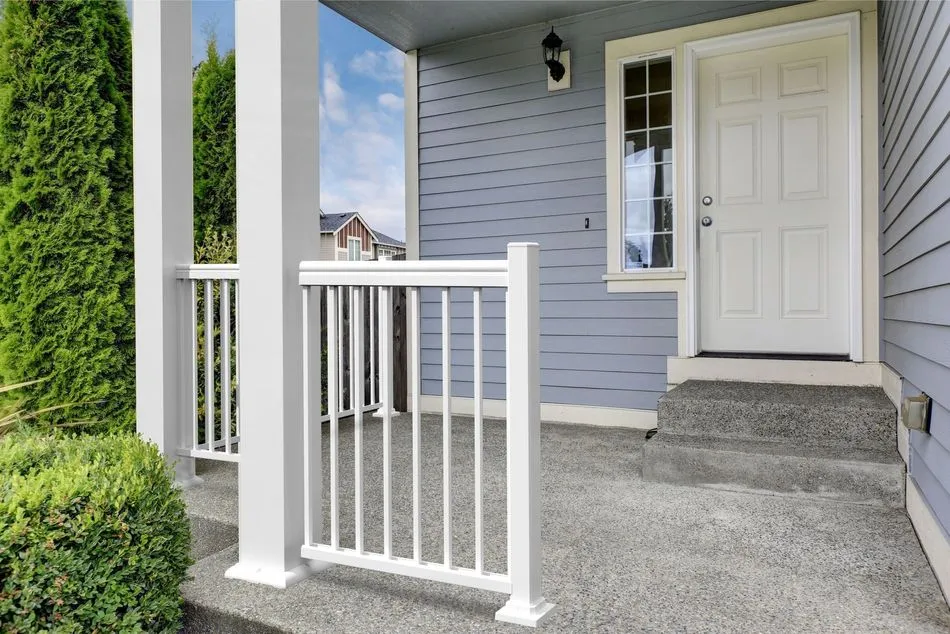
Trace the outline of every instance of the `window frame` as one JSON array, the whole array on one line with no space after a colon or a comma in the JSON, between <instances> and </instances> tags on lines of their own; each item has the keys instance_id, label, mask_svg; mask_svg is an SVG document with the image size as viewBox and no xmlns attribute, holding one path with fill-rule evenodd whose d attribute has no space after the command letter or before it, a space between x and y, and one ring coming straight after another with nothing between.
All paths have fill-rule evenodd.
<instances>
[{"instance_id":1,"label":"window frame","mask_svg":"<svg viewBox=\"0 0 950 634\"><path fill-rule=\"evenodd\" d=\"M360 237L348 236L347 239L347 261L362 261L362 240ZM352 259L352 247L354 243L358 245L357 252L359 256L356 260Z\"/></svg>"},{"instance_id":2,"label":"window frame","mask_svg":"<svg viewBox=\"0 0 950 634\"><path fill-rule=\"evenodd\" d=\"M676 49L664 49L621 58L616 61L618 77L619 100L618 106L620 152L617 158L620 163L619 201L620 207L620 235L610 239L617 239L620 243L620 258L618 272L626 276L673 273L679 270L678 244L679 240L678 222L677 175L679 157L677 151L677 116ZM647 62L667 58L670 62L670 113L671 159L669 163L671 167L671 186L670 199L672 203L671 238L671 267L632 268L626 268L627 209L628 199L626 182L627 169L625 152L626 134L625 109L627 96L625 94L625 69L628 64ZM646 89L647 109L649 102L649 70L646 69ZM665 163L664 161L654 161L651 166L656 167ZM649 134L651 127L647 118L645 131ZM668 232L652 232L652 236ZM646 199L651 203L658 199ZM658 125L657 129L667 127Z\"/></svg>"}]
</instances>

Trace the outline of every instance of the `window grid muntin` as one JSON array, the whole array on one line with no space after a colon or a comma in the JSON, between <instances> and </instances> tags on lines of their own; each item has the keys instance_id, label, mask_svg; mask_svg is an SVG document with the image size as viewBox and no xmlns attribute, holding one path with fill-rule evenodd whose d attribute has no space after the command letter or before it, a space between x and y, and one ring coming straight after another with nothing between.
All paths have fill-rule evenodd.
<instances>
[{"instance_id":1,"label":"window grid muntin","mask_svg":"<svg viewBox=\"0 0 950 634\"><path fill-rule=\"evenodd\" d=\"M621 270L626 272L643 271L673 271L676 266L676 244L675 165L676 161L675 146L675 63L673 51L661 51L619 61L621 104L619 115L621 120L621 156L623 177L621 181L621 241ZM631 169L670 166L670 195L629 198L627 194L627 171ZM628 267L628 239L669 235L669 267ZM657 201L669 201L671 207L670 230L646 232L635 231L628 233L628 203L650 202L651 213L655 214ZM669 132L669 160L663 160L663 155L668 148L662 148L654 155L653 160L628 165L626 144L630 136L640 133L646 133L646 148L657 147L651 144L651 132ZM669 124L651 126L650 97L669 95ZM650 92L650 67L651 63L658 64L668 63L670 89ZM631 99L644 99L644 122L646 127L627 130L627 101ZM636 64L642 64L644 69L644 93L627 95L627 68ZM657 173L653 174L655 193ZM665 195L665 183L662 188ZM654 214L654 227L656 218Z\"/></svg>"}]
</instances>

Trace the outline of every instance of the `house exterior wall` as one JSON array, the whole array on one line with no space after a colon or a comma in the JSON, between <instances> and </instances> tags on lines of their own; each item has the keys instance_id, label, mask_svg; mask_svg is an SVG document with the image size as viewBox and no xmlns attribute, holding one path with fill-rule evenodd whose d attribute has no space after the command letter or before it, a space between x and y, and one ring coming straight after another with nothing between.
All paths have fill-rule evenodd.
<instances>
[{"instance_id":1,"label":"house exterior wall","mask_svg":"<svg viewBox=\"0 0 950 634\"><path fill-rule=\"evenodd\" d=\"M387 245L376 243L374 243L374 258L378 259L381 257L392 257L398 255L404 254L406 251L405 247L401 247L393 245Z\"/></svg>"},{"instance_id":2,"label":"house exterior wall","mask_svg":"<svg viewBox=\"0 0 950 634\"><path fill-rule=\"evenodd\" d=\"M666 358L677 354L677 294L668 292L608 293L603 277L607 262L604 41L773 9L782 3L728 2L636 4L557 21L555 28L571 52L572 88L549 94L539 44L547 27L537 25L418 51L418 158L419 180L418 253L422 259L503 259L508 241L537 241L541 246L541 392L542 402L651 411L667 386ZM504 306L501 294L485 293L485 398L504 399ZM422 294L422 394L441 395L441 311L437 292ZM471 292L458 294L452 324L454 396L471 397Z\"/></svg>"},{"instance_id":3,"label":"house exterior wall","mask_svg":"<svg viewBox=\"0 0 950 634\"><path fill-rule=\"evenodd\" d=\"M903 378L903 396L926 392L933 400L931 434L910 431L909 475L945 533L950 532L950 203L950 164L946 161L950 144L950 84L944 80L950 69L950 45L945 38L950 26L950 4L935 2L883 2L880 6L880 171L882 306L881 358Z\"/></svg>"},{"instance_id":4,"label":"house exterior wall","mask_svg":"<svg viewBox=\"0 0 950 634\"><path fill-rule=\"evenodd\" d=\"M328 233L326 234L321 234L320 243L320 260L336 260L335 239L333 234Z\"/></svg>"}]
</instances>

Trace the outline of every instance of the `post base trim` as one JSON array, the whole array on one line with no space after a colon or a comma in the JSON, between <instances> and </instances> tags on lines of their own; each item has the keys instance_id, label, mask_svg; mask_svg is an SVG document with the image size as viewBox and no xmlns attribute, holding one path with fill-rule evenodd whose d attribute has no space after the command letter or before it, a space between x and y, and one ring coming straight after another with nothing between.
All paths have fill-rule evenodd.
<instances>
[{"instance_id":1,"label":"post base trim","mask_svg":"<svg viewBox=\"0 0 950 634\"><path fill-rule=\"evenodd\" d=\"M499 621L506 622L529 627L536 627L542 624L551 613L556 606L552 603L547 602L543 598L534 604L530 604L510 599L501 609L496 612L495 619Z\"/></svg>"},{"instance_id":2,"label":"post base trim","mask_svg":"<svg viewBox=\"0 0 950 634\"><path fill-rule=\"evenodd\" d=\"M280 589L285 589L309 577L313 574L329 568L332 564L328 564L321 562L306 562L290 570L284 570L276 568L266 569L255 565L238 562L225 571L225 577Z\"/></svg>"},{"instance_id":3,"label":"post base trim","mask_svg":"<svg viewBox=\"0 0 950 634\"><path fill-rule=\"evenodd\" d=\"M192 474L190 477L185 477L177 476L174 482L174 486L182 490L187 490L203 484L204 480L200 477Z\"/></svg>"}]
</instances>

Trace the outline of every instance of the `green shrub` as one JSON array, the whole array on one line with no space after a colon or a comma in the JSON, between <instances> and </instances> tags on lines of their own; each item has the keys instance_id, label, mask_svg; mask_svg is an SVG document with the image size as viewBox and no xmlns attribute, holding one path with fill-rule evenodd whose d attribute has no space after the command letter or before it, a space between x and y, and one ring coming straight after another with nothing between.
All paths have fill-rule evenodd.
<instances>
[{"instance_id":1,"label":"green shrub","mask_svg":"<svg viewBox=\"0 0 950 634\"><path fill-rule=\"evenodd\" d=\"M96 402L100 404L46 412L45 421L57 425L71 417L96 418L108 429L134 430L135 396L134 293L132 186L131 35L125 4L117 0L40 2L20 0L0 1L0 279L0 383L13 383L29 377L49 377L42 389L24 392L24 407L33 412L63 403Z\"/></svg>"},{"instance_id":2,"label":"green shrub","mask_svg":"<svg viewBox=\"0 0 950 634\"><path fill-rule=\"evenodd\" d=\"M155 447L131 435L60 437L17 432L0 439L0 631L11 633L43 632L177 632L182 620L182 600L178 586L185 580L189 563L189 526L181 496L173 485L170 470Z\"/></svg>"}]
</instances>

